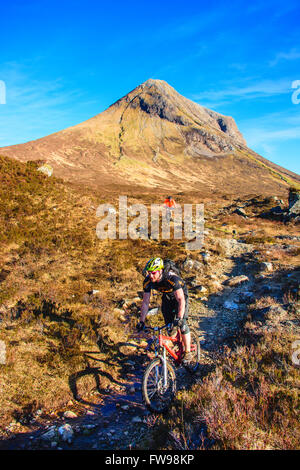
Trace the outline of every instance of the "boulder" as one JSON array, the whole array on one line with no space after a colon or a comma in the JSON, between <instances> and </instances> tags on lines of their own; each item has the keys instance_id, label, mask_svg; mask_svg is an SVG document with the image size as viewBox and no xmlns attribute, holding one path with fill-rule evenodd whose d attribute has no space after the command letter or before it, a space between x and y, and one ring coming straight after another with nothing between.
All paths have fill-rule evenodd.
<instances>
[{"instance_id":1,"label":"boulder","mask_svg":"<svg viewBox=\"0 0 300 470\"><path fill-rule=\"evenodd\" d=\"M264 271L272 272L273 271L273 267L272 263L268 262L262 262L260 266L261 270Z\"/></svg>"},{"instance_id":2,"label":"boulder","mask_svg":"<svg viewBox=\"0 0 300 470\"><path fill-rule=\"evenodd\" d=\"M147 316L151 316L156 315L159 313L159 307L155 307L155 308L150 309L147 314Z\"/></svg>"},{"instance_id":3,"label":"boulder","mask_svg":"<svg viewBox=\"0 0 300 470\"><path fill-rule=\"evenodd\" d=\"M45 164L43 165L36 170L40 172L41 172L46 175L46 176L51 177L53 173L53 169L50 164Z\"/></svg>"},{"instance_id":4,"label":"boulder","mask_svg":"<svg viewBox=\"0 0 300 470\"><path fill-rule=\"evenodd\" d=\"M224 284L232 287L235 286L240 285L241 283L249 281L249 278L245 275L241 275L232 278L225 281Z\"/></svg>"},{"instance_id":5,"label":"boulder","mask_svg":"<svg viewBox=\"0 0 300 470\"><path fill-rule=\"evenodd\" d=\"M295 202L291 208L289 210L288 214L288 218L292 218L299 217L300 215L300 198L299 200Z\"/></svg>"},{"instance_id":6,"label":"boulder","mask_svg":"<svg viewBox=\"0 0 300 470\"><path fill-rule=\"evenodd\" d=\"M233 301L227 301L224 303L224 307L227 309L232 310L237 310L239 308L238 304Z\"/></svg>"},{"instance_id":7,"label":"boulder","mask_svg":"<svg viewBox=\"0 0 300 470\"><path fill-rule=\"evenodd\" d=\"M194 287L193 290L195 290L197 292L207 292L207 288L202 285L198 285Z\"/></svg>"},{"instance_id":8,"label":"boulder","mask_svg":"<svg viewBox=\"0 0 300 470\"><path fill-rule=\"evenodd\" d=\"M133 416L132 423L142 423L142 421L143 421L141 417L137 416L135 416L134 418Z\"/></svg>"},{"instance_id":9,"label":"boulder","mask_svg":"<svg viewBox=\"0 0 300 470\"><path fill-rule=\"evenodd\" d=\"M194 263L194 264L193 268L197 270L201 270L202 268L202 263L198 262L200 261L195 260Z\"/></svg>"},{"instance_id":10,"label":"boulder","mask_svg":"<svg viewBox=\"0 0 300 470\"><path fill-rule=\"evenodd\" d=\"M51 426L47 431L47 432L41 435L40 438L41 439L47 441L52 441L57 435L57 433L56 426Z\"/></svg>"},{"instance_id":11,"label":"boulder","mask_svg":"<svg viewBox=\"0 0 300 470\"><path fill-rule=\"evenodd\" d=\"M73 441L74 433L72 428L71 425L67 424L64 424L58 428L58 433L60 437L62 440L63 441L70 443Z\"/></svg>"},{"instance_id":12,"label":"boulder","mask_svg":"<svg viewBox=\"0 0 300 470\"><path fill-rule=\"evenodd\" d=\"M69 419L73 419L78 417L77 414L71 411L67 410L68 411L65 411L63 416L68 419L69 417Z\"/></svg>"},{"instance_id":13,"label":"boulder","mask_svg":"<svg viewBox=\"0 0 300 470\"><path fill-rule=\"evenodd\" d=\"M182 267L185 271L189 271L193 269L194 263L194 261L192 259L186 258L182 265Z\"/></svg>"},{"instance_id":14,"label":"boulder","mask_svg":"<svg viewBox=\"0 0 300 470\"><path fill-rule=\"evenodd\" d=\"M291 187L289 190L289 194L288 199L289 210L291 210L295 204L296 204L300 202L300 190L299 190L295 188Z\"/></svg>"},{"instance_id":15,"label":"boulder","mask_svg":"<svg viewBox=\"0 0 300 470\"><path fill-rule=\"evenodd\" d=\"M261 214L261 217L266 218L284 221L285 222L290 221L294 221L298 223L300 220L300 190L296 188L290 188L289 192L288 203L288 209L282 209L280 205L275 206L268 211ZM283 201L279 200L279 204L282 204Z\"/></svg>"},{"instance_id":16,"label":"boulder","mask_svg":"<svg viewBox=\"0 0 300 470\"><path fill-rule=\"evenodd\" d=\"M247 218L247 215L245 211L243 210L245 209L239 208L238 208L234 211L232 212L235 213L245 218Z\"/></svg>"}]
</instances>

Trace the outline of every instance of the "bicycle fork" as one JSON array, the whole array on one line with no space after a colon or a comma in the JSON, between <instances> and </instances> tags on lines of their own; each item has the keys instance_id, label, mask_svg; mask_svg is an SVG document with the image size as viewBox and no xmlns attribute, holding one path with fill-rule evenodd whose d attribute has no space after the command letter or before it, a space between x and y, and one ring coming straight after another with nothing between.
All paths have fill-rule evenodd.
<instances>
[{"instance_id":1,"label":"bicycle fork","mask_svg":"<svg viewBox=\"0 0 300 470\"><path fill-rule=\"evenodd\" d=\"M163 384L164 388L167 388L167 365L166 354L166 350L164 347L163 352L163 354L158 357L162 360L163 364Z\"/></svg>"}]
</instances>

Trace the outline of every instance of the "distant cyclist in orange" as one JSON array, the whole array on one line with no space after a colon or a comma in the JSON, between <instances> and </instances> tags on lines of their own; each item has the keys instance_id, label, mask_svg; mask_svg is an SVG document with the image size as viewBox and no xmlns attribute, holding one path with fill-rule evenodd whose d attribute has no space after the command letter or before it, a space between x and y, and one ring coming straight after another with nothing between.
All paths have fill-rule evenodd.
<instances>
[{"instance_id":1,"label":"distant cyclist in orange","mask_svg":"<svg viewBox=\"0 0 300 470\"><path fill-rule=\"evenodd\" d=\"M165 200L163 204L163 206L165 209L166 213L166 217L168 221L173 220L171 219L172 213L172 209L173 211L176 207L176 204L174 198L173 200L172 196L168 196Z\"/></svg>"}]
</instances>

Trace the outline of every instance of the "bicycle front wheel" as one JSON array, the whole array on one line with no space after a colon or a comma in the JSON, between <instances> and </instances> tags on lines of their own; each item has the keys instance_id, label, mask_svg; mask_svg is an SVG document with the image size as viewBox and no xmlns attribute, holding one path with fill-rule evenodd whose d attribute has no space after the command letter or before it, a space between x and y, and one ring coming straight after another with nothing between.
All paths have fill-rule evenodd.
<instances>
[{"instance_id":1,"label":"bicycle front wheel","mask_svg":"<svg viewBox=\"0 0 300 470\"><path fill-rule=\"evenodd\" d=\"M159 358L155 358L148 366L144 374L142 386L143 398L146 405L150 410L157 413L161 413L167 410L174 398L176 393L176 377L174 369L168 361L167 364L167 375L165 379L164 374L163 361Z\"/></svg>"}]
</instances>

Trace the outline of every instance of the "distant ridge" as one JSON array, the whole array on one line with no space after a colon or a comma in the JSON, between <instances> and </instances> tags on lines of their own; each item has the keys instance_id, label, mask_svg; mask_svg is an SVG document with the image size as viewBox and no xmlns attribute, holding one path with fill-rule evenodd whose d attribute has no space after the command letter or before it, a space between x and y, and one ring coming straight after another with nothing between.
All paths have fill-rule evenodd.
<instances>
[{"instance_id":1,"label":"distant ridge","mask_svg":"<svg viewBox=\"0 0 300 470\"><path fill-rule=\"evenodd\" d=\"M208 109L182 96L165 81L149 79L113 104L103 112L77 125L37 140L17 145L1 148L0 153L22 161L37 160L49 163L53 168L56 175L79 184L89 185L90 187L112 189L129 186L165 188L167 190L193 190L209 192L244 193L270 193L283 194L291 184L300 182L300 176L278 166L249 149L233 118Z\"/></svg>"}]
</instances>

